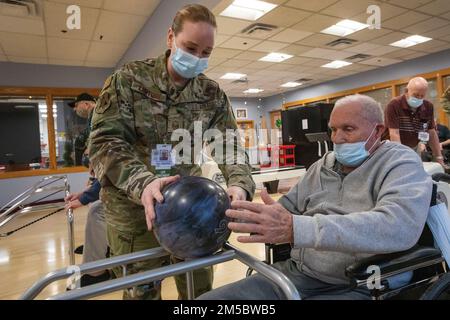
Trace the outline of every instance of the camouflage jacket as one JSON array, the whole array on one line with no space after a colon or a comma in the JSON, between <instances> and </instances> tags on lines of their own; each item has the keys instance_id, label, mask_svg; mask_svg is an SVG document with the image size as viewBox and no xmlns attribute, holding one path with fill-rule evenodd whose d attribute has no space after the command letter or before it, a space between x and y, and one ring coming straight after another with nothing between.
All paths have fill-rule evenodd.
<instances>
[{"instance_id":1,"label":"camouflage jacket","mask_svg":"<svg viewBox=\"0 0 450 320\"><path fill-rule=\"evenodd\" d=\"M168 75L166 63L169 52L154 60L137 61L128 64L108 78L101 93L94 111L89 142L89 156L96 175L103 187L112 188L119 192L121 198L126 197L131 204L141 205L141 196L144 189L150 182L157 178L155 169L151 164L151 154L158 144L171 144L175 146L178 142L171 142L171 135L175 129L182 128L189 130L193 142L194 121L201 121L203 131L213 128L224 132L228 129L238 129L229 100L217 83L202 75L192 79L182 91L174 85ZM236 164L218 165L229 186L239 186L247 191L249 198L253 197L255 186L251 176L251 168L246 155L246 164ZM193 164L182 164L172 167L171 175L201 175L200 166ZM235 152L238 147L233 139L224 139L224 150L227 142ZM105 192L101 199L109 196Z\"/></svg>"},{"instance_id":2,"label":"camouflage jacket","mask_svg":"<svg viewBox=\"0 0 450 320\"><path fill-rule=\"evenodd\" d=\"M450 86L448 86L441 99L441 103L444 110L447 114L450 114Z\"/></svg>"}]
</instances>

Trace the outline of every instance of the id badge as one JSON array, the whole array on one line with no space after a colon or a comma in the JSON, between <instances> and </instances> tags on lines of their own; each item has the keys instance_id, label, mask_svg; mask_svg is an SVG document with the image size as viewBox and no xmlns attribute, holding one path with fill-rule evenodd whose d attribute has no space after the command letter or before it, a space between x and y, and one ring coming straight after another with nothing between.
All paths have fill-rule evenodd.
<instances>
[{"instance_id":1,"label":"id badge","mask_svg":"<svg viewBox=\"0 0 450 320\"><path fill-rule=\"evenodd\" d=\"M162 144L158 144L156 149L152 149L151 161L151 165L155 167L158 172L165 173L170 173L171 168L173 167L175 162L174 161L172 150L172 145Z\"/></svg>"},{"instance_id":2,"label":"id badge","mask_svg":"<svg viewBox=\"0 0 450 320\"><path fill-rule=\"evenodd\" d=\"M427 142L429 141L429 133L427 132L419 132L418 137L420 141Z\"/></svg>"}]
</instances>

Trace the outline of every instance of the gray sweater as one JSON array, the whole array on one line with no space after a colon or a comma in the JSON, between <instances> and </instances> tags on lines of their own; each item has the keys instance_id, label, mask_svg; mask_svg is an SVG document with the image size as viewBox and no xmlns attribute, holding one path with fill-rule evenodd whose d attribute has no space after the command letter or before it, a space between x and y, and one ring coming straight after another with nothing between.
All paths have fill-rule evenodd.
<instances>
[{"instance_id":1,"label":"gray sweater","mask_svg":"<svg viewBox=\"0 0 450 320\"><path fill-rule=\"evenodd\" d=\"M291 252L291 256L298 266L299 270L312 277L331 284L345 284L349 282L344 273L347 266L372 255L402 251L410 248L416 244L421 234L426 220L431 198L432 188L431 178L425 172L421 161L417 154L407 147L387 141L381 145L370 158L343 179L333 169L335 157L333 152L329 152L321 159L311 166L302 180L286 195L278 201L293 214L294 246Z\"/></svg>"}]
</instances>

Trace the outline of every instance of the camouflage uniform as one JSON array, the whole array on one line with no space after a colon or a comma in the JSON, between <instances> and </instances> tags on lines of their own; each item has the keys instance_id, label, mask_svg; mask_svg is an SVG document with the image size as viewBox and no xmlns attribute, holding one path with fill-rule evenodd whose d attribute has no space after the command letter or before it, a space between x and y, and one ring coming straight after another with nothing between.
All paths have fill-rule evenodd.
<instances>
[{"instance_id":1,"label":"camouflage uniform","mask_svg":"<svg viewBox=\"0 0 450 320\"><path fill-rule=\"evenodd\" d=\"M450 114L450 85L446 90L441 99L441 103L444 110L447 114Z\"/></svg>"},{"instance_id":2,"label":"camouflage uniform","mask_svg":"<svg viewBox=\"0 0 450 320\"><path fill-rule=\"evenodd\" d=\"M141 196L146 186L156 178L156 168L151 165L151 154L158 144L170 144L174 146L179 142L171 142L171 134L175 129L182 128L189 130L192 139L194 130L194 121L202 121L203 130L214 128L224 132L228 129L236 129L237 125L228 98L215 82L202 75L190 80L184 89L177 88L169 77L166 65L170 51L154 60L136 61L126 65L107 79L94 111L89 145L90 159L96 174L102 185L101 197L106 207L106 219L108 226L108 238L112 255L120 255L160 246L153 234L147 230L144 208L141 203ZM249 199L253 197L255 186L251 176L251 166L247 164L218 165L230 186L238 186L247 191ZM211 267L194 271L195 294L197 296L211 289L213 276ZM160 289L158 283L138 287L135 297L141 299L160 299ZM128 272L133 273L158 267L168 263L168 259L161 258L129 265ZM183 164L172 167L170 175L201 176L201 168L197 165ZM186 299L185 275L175 277L180 298ZM238 147L237 142L224 140L224 144L230 144L235 153ZM116 273L119 277L121 271L117 269ZM131 297L125 291L125 298ZM178 261L172 257L172 263Z\"/></svg>"}]
</instances>

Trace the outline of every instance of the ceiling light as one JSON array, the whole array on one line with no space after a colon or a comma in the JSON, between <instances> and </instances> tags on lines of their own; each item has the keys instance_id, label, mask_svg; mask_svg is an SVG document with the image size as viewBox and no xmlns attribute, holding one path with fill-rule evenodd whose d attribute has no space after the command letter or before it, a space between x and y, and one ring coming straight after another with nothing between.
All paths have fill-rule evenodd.
<instances>
[{"instance_id":1,"label":"ceiling light","mask_svg":"<svg viewBox=\"0 0 450 320\"><path fill-rule=\"evenodd\" d=\"M410 47L423 43L427 42L432 40L432 38L425 37L418 35L415 35L408 37L398 41L391 44L389 45L402 48L406 48Z\"/></svg>"},{"instance_id":2,"label":"ceiling light","mask_svg":"<svg viewBox=\"0 0 450 320\"><path fill-rule=\"evenodd\" d=\"M352 63L344 61L337 60L330 63L324 65L321 67L327 68L338 69L352 64Z\"/></svg>"},{"instance_id":3,"label":"ceiling light","mask_svg":"<svg viewBox=\"0 0 450 320\"><path fill-rule=\"evenodd\" d=\"M260 59L259 60L259 61L272 62L280 62L284 61L293 57L293 55L286 54L282 53L271 53L266 56Z\"/></svg>"},{"instance_id":4,"label":"ceiling light","mask_svg":"<svg viewBox=\"0 0 450 320\"><path fill-rule=\"evenodd\" d=\"M232 4L225 9L220 15L235 18L249 20L253 21L258 19L275 8L278 5L263 1L253 0L235 0Z\"/></svg>"},{"instance_id":5,"label":"ceiling light","mask_svg":"<svg viewBox=\"0 0 450 320\"><path fill-rule=\"evenodd\" d=\"M356 21L345 19L347 20L343 20L336 24L328 28L321 31L321 33L323 33L337 36L344 37L356 32L364 29L369 27L369 25L365 24Z\"/></svg>"},{"instance_id":6,"label":"ceiling light","mask_svg":"<svg viewBox=\"0 0 450 320\"><path fill-rule=\"evenodd\" d=\"M242 93L255 94L265 91L262 89L249 89L245 91Z\"/></svg>"},{"instance_id":7,"label":"ceiling light","mask_svg":"<svg viewBox=\"0 0 450 320\"><path fill-rule=\"evenodd\" d=\"M297 87L302 85L304 83L294 82L288 82L282 85L281 86L281 87L288 88L292 88Z\"/></svg>"},{"instance_id":8,"label":"ceiling light","mask_svg":"<svg viewBox=\"0 0 450 320\"><path fill-rule=\"evenodd\" d=\"M246 77L247 76L246 74L234 73L226 73L225 75L220 78L220 79L229 80L238 80Z\"/></svg>"}]
</instances>

